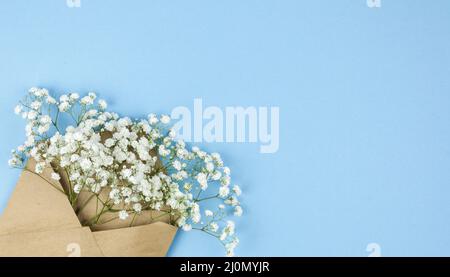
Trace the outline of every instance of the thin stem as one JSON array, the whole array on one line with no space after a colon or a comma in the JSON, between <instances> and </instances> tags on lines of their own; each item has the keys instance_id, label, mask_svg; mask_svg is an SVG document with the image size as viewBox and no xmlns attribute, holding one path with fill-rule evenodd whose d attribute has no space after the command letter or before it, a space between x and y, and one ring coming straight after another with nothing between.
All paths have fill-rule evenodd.
<instances>
[{"instance_id":1,"label":"thin stem","mask_svg":"<svg viewBox=\"0 0 450 277\"><path fill-rule=\"evenodd\" d=\"M97 223L92 225L100 225L108 223L119 218L117 215L116 217L114 217L103 222Z\"/></svg>"},{"instance_id":2,"label":"thin stem","mask_svg":"<svg viewBox=\"0 0 450 277\"><path fill-rule=\"evenodd\" d=\"M58 132L60 132L58 125L58 121L60 112L58 108L57 110L57 113L55 117L55 121L52 120L52 123Z\"/></svg>"},{"instance_id":3,"label":"thin stem","mask_svg":"<svg viewBox=\"0 0 450 277\"><path fill-rule=\"evenodd\" d=\"M137 213L134 213L132 220L130 223L129 227L132 227L132 225L134 222L137 215Z\"/></svg>"},{"instance_id":4,"label":"thin stem","mask_svg":"<svg viewBox=\"0 0 450 277\"><path fill-rule=\"evenodd\" d=\"M96 194L92 194L82 205L77 211L77 213L81 212L87 205L90 202L92 198L96 196ZM97 202L98 204L98 201Z\"/></svg>"},{"instance_id":5,"label":"thin stem","mask_svg":"<svg viewBox=\"0 0 450 277\"><path fill-rule=\"evenodd\" d=\"M218 194L211 196L200 199L195 200L195 202L198 202L210 199L216 198L220 195Z\"/></svg>"},{"instance_id":6,"label":"thin stem","mask_svg":"<svg viewBox=\"0 0 450 277\"><path fill-rule=\"evenodd\" d=\"M221 239L220 241L220 236L219 236L208 231L203 228L196 228L194 227L191 229L201 231L209 235L214 237L219 240L220 243L224 246L225 246L225 244Z\"/></svg>"}]
</instances>

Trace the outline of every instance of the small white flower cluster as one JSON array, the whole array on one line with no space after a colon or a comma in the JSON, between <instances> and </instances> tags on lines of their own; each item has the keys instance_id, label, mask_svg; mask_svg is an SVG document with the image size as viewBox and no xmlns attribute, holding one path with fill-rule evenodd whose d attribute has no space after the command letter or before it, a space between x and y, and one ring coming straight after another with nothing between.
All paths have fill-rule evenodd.
<instances>
[{"instance_id":1,"label":"small white flower cluster","mask_svg":"<svg viewBox=\"0 0 450 277\"><path fill-rule=\"evenodd\" d=\"M97 99L96 93L91 93L83 97L76 93L62 95L57 102L46 89L32 88L23 102L15 108L15 113L27 120L25 143L12 151L12 157L9 161L10 166L23 168L25 160L31 156L36 162L35 173L42 173L45 167L56 166L66 173L70 188L67 194L71 205L75 202L79 193L84 190L97 196L106 189L109 196L105 207L115 207L109 212L115 212L120 219L124 220L145 210L156 210L169 214L173 224L187 231L194 229L202 231L216 237L225 247L228 256L232 256L239 241L235 234L235 223L226 219L231 209L234 216L241 216L243 211L238 200L241 190L238 185L231 185L230 169L224 165L219 153L210 154L194 146L189 151L183 141L175 139L175 133L169 126L171 120L169 116L150 114L147 119L135 120L106 111L107 105L106 101ZM62 133L58 120L64 116L72 119L74 124L66 127ZM216 207L215 211L202 208L201 204L212 201ZM52 179L58 181L63 177L53 172Z\"/></svg>"}]
</instances>

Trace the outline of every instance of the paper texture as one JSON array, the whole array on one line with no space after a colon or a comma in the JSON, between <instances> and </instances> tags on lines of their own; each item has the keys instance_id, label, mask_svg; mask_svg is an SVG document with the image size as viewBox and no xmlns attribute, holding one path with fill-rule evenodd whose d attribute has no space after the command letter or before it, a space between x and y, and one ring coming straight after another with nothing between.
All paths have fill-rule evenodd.
<instances>
[{"instance_id":1,"label":"paper texture","mask_svg":"<svg viewBox=\"0 0 450 277\"><path fill-rule=\"evenodd\" d=\"M84 218L77 217L65 194L57 190L62 188L61 184L52 180L50 176L53 170L47 167L41 175L34 173L34 161L30 160L21 175L11 198L0 219L0 256L24 256L28 257L41 256L165 256L175 236L177 228L168 224L168 217L160 217L161 222L149 223L158 216L158 212L147 211L133 221L133 227L129 227L132 219L124 221L113 220L92 228L82 226L80 222ZM85 216L92 214L95 205L94 200L86 208ZM79 203L83 203L89 195L82 195ZM109 220L105 216L104 220Z\"/></svg>"},{"instance_id":2,"label":"paper texture","mask_svg":"<svg viewBox=\"0 0 450 277\"><path fill-rule=\"evenodd\" d=\"M73 229L62 229L47 231L10 234L11 235L0 236L0 243L1 247L0 252L0 256L25 257L44 257L48 256L55 257L62 257L67 256L80 257L103 256L102 252L98 246L89 228L87 227Z\"/></svg>"},{"instance_id":3,"label":"paper texture","mask_svg":"<svg viewBox=\"0 0 450 277\"><path fill-rule=\"evenodd\" d=\"M159 211L142 211L139 215L133 216L135 215L130 216L125 220L120 220L117 215L117 212L113 213L105 213L101 215L94 225L85 223L91 222L102 210L104 205L101 202L105 203L108 200L110 191L106 188L103 188L97 198L92 192L82 191L79 194L74 208L77 212L79 221L84 225L89 225L93 231L108 230L133 226L145 225L157 221L168 223L170 223L170 217L164 213ZM54 163L54 169L61 177L60 184L66 192L69 191L70 186L70 182L66 172L63 170L58 170L58 165ZM101 138L103 142L108 138L112 137L111 133L107 132L101 132ZM153 150L149 152L153 157L157 157L157 153ZM156 167L161 166L161 161L157 158ZM121 210L121 206L113 206L114 209Z\"/></svg>"},{"instance_id":4,"label":"paper texture","mask_svg":"<svg viewBox=\"0 0 450 277\"><path fill-rule=\"evenodd\" d=\"M50 185L48 181L61 190L61 185L49 177L53 171L47 167L41 175L34 174L34 168L35 164L34 160L30 160L27 165L27 169L23 171L9 201L8 205L3 212L0 222L0 235L27 232L32 231L39 231L66 228L73 228L82 227L76 216L65 195Z\"/></svg>"},{"instance_id":5,"label":"paper texture","mask_svg":"<svg viewBox=\"0 0 450 277\"><path fill-rule=\"evenodd\" d=\"M177 228L162 222L156 222L151 224L128 228L124 228L112 230L93 232L95 239L105 256L150 256L165 256L177 230Z\"/></svg>"}]
</instances>

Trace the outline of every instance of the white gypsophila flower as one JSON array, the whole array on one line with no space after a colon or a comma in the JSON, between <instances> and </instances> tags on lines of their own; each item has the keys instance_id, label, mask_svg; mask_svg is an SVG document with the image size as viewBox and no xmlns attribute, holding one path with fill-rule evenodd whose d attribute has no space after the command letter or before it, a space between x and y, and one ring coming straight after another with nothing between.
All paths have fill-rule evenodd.
<instances>
[{"instance_id":1,"label":"white gypsophila flower","mask_svg":"<svg viewBox=\"0 0 450 277\"><path fill-rule=\"evenodd\" d=\"M223 170L224 173L229 176L231 173L231 171L229 167L224 167Z\"/></svg>"},{"instance_id":2,"label":"white gypsophila flower","mask_svg":"<svg viewBox=\"0 0 450 277\"><path fill-rule=\"evenodd\" d=\"M81 98L80 103L83 105L92 105L94 101L95 100L91 98L93 97L88 96L84 96L86 97Z\"/></svg>"},{"instance_id":3,"label":"white gypsophila flower","mask_svg":"<svg viewBox=\"0 0 450 277\"><path fill-rule=\"evenodd\" d=\"M78 179L79 177L80 179L80 174L79 172L75 172L73 173L69 176L69 180L72 181L74 181Z\"/></svg>"},{"instance_id":4,"label":"white gypsophila flower","mask_svg":"<svg viewBox=\"0 0 450 277\"><path fill-rule=\"evenodd\" d=\"M74 192L77 194L81 192L82 186L83 185L77 184L74 186Z\"/></svg>"},{"instance_id":5,"label":"white gypsophila flower","mask_svg":"<svg viewBox=\"0 0 450 277\"><path fill-rule=\"evenodd\" d=\"M40 91L40 89L36 87L32 87L27 91L31 94L29 95L36 95L37 97L36 93L39 89Z\"/></svg>"},{"instance_id":6,"label":"white gypsophila flower","mask_svg":"<svg viewBox=\"0 0 450 277\"><path fill-rule=\"evenodd\" d=\"M35 141L35 140L34 136L31 136L31 135L27 137L27 139L24 144L27 147L32 147L34 145Z\"/></svg>"},{"instance_id":7,"label":"white gypsophila flower","mask_svg":"<svg viewBox=\"0 0 450 277\"><path fill-rule=\"evenodd\" d=\"M98 111L94 109L91 109L85 113L85 116L88 117L93 117L98 114Z\"/></svg>"},{"instance_id":8,"label":"white gypsophila flower","mask_svg":"<svg viewBox=\"0 0 450 277\"><path fill-rule=\"evenodd\" d=\"M239 240L235 237L233 240L225 245L226 251L226 256L231 257L235 256L234 255L234 250L237 246L239 244Z\"/></svg>"},{"instance_id":9,"label":"white gypsophila flower","mask_svg":"<svg viewBox=\"0 0 450 277\"><path fill-rule=\"evenodd\" d=\"M139 203L135 203L133 206L134 211L139 213L140 212L142 211L142 205Z\"/></svg>"},{"instance_id":10,"label":"white gypsophila flower","mask_svg":"<svg viewBox=\"0 0 450 277\"><path fill-rule=\"evenodd\" d=\"M85 170L89 170L92 165L92 162L87 158L83 158L80 163L79 166L80 164L81 169Z\"/></svg>"},{"instance_id":11,"label":"white gypsophila flower","mask_svg":"<svg viewBox=\"0 0 450 277\"><path fill-rule=\"evenodd\" d=\"M115 140L111 138L107 138L109 139L106 139L105 144L106 147L110 148L115 145Z\"/></svg>"},{"instance_id":12,"label":"white gypsophila flower","mask_svg":"<svg viewBox=\"0 0 450 277\"><path fill-rule=\"evenodd\" d=\"M203 190L206 190L208 186L207 181L207 175L204 173L199 173L196 178L197 182L200 184L200 188Z\"/></svg>"},{"instance_id":13,"label":"white gypsophila flower","mask_svg":"<svg viewBox=\"0 0 450 277\"><path fill-rule=\"evenodd\" d=\"M17 115L21 114L23 107L21 105L17 105L14 110L14 113Z\"/></svg>"},{"instance_id":14,"label":"white gypsophila flower","mask_svg":"<svg viewBox=\"0 0 450 277\"><path fill-rule=\"evenodd\" d=\"M126 168L122 170L122 177L125 178L125 179L130 177L132 173L132 170L127 168Z\"/></svg>"},{"instance_id":15,"label":"white gypsophila flower","mask_svg":"<svg viewBox=\"0 0 450 277\"><path fill-rule=\"evenodd\" d=\"M235 207L233 206L237 206L239 203L239 202L236 197L232 196L228 198L223 202L226 204Z\"/></svg>"},{"instance_id":16,"label":"white gypsophila flower","mask_svg":"<svg viewBox=\"0 0 450 277\"><path fill-rule=\"evenodd\" d=\"M50 96L47 96L46 100L47 104L53 105L57 103L56 99Z\"/></svg>"},{"instance_id":17,"label":"white gypsophila flower","mask_svg":"<svg viewBox=\"0 0 450 277\"><path fill-rule=\"evenodd\" d=\"M154 125L154 124L158 123L159 120L158 119L156 115L155 114L151 114L148 116L148 120L150 124L150 125Z\"/></svg>"},{"instance_id":18,"label":"white gypsophila flower","mask_svg":"<svg viewBox=\"0 0 450 277\"><path fill-rule=\"evenodd\" d=\"M60 112L64 112L68 111L70 107L70 103L68 102L61 102L58 107Z\"/></svg>"},{"instance_id":19,"label":"white gypsophila flower","mask_svg":"<svg viewBox=\"0 0 450 277\"><path fill-rule=\"evenodd\" d=\"M60 102L69 102L70 100L69 96L67 95L61 95L59 99Z\"/></svg>"},{"instance_id":20,"label":"white gypsophila flower","mask_svg":"<svg viewBox=\"0 0 450 277\"><path fill-rule=\"evenodd\" d=\"M222 232L219 238L222 242L223 241L228 237L228 233L226 232Z\"/></svg>"},{"instance_id":21,"label":"white gypsophila flower","mask_svg":"<svg viewBox=\"0 0 450 277\"><path fill-rule=\"evenodd\" d=\"M39 120L41 124L50 124L52 121L51 117L47 115L42 115L44 116L41 116Z\"/></svg>"},{"instance_id":22,"label":"white gypsophila flower","mask_svg":"<svg viewBox=\"0 0 450 277\"><path fill-rule=\"evenodd\" d=\"M54 173L54 171L51 175L51 178L54 180L59 181L61 178L59 174L58 173Z\"/></svg>"},{"instance_id":23,"label":"white gypsophila flower","mask_svg":"<svg viewBox=\"0 0 450 277\"><path fill-rule=\"evenodd\" d=\"M209 161L206 165L206 168L208 172L212 172L214 169L214 164L210 162Z\"/></svg>"},{"instance_id":24,"label":"white gypsophila flower","mask_svg":"<svg viewBox=\"0 0 450 277\"><path fill-rule=\"evenodd\" d=\"M69 96L69 101L73 102L79 99L79 97L80 97L78 93L70 93Z\"/></svg>"},{"instance_id":25,"label":"white gypsophila flower","mask_svg":"<svg viewBox=\"0 0 450 277\"><path fill-rule=\"evenodd\" d=\"M132 192L132 191L133 190L128 187L124 187L121 192L122 196L127 197L131 196Z\"/></svg>"},{"instance_id":26,"label":"white gypsophila flower","mask_svg":"<svg viewBox=\"0 0 450 277\"><path fill-rule=\"evenodd\" d=\"M178 160L177 160L173 162L173 166L176 170L180 171L182 169L182 165L180 161Z\"/></svg>"},{"instance_id":27,"label":"white gypsophila flower","mask_svg":"<svg viewBox=\"0 0 450 277\"><path fill-rule=\"evenodd\" d=\"M200 222L201 217L199 204L195 203L193 203L191 209L192 213L191 217L193 222L196 223Z\"/></svg>"},{"instance_id":28,"label":"white gypsophila flower","mask_svg":"<svg viewBox=\"0 0 450 277\"><path fill-rule=\"evenodd\" d=\"M228 245L228 244L225 245L226 249L226 256L229 257L234 257L234 248L230 248Z\"/></svg>"},{"instance_id":29,"label":"white gypsophila flower","mask_svg":"<svg viewBox=\"0 0 450 277\"><path fill-rule=\"evenodd\" d=\"M209 228L210 228L212 232L217 232L219 228L218 224L215 222L213 222L209 224Z\"/></svg>"},{"instance_id":30,"label":"white gypsophila flower","mask_svg":"<svg viewBox=\"0 0 450 277\"><path fill-rule=\"evenodd\" d=\"M234 215L239 217L242 216L243 211L241 207L240 206L236 206L234 210Z\"/></svg>"},{"instance_id":31,"label":"white gypsophila flower","mask_svg":"<svg viewBox=\"0 0 450 277\"><path fill-rule=\"evenodd\" d=\"M186 231L191 231L192 230L192 226L190 224L186 224L182 226L183 230Z\"/></svg>"},{"instance_id":32,"label":"white gypsophila flower","mask_svg":"<svg viewBox=\"0 0 450 277\"><path fill-rule=\"evenodd\" d=\"M93 101L97 98L97 96L95 92L89 92L88 95Z\"/></svg>"},{"instance_id":33,"label":"white gypsophila flower","mask_svg":"<svg viewBox=\"0 0 450 277\"><path fill-rule=\"evenodd\" d=\"M233 236L235 228L235 224L234 222L229 220L228 222L227 220L227 224L226 228L231 236L232 234Z\"/></svg>"},{"instance_id":34,"label":"white gypsophila flower","mask_svg":"<svg viewBox=\"0 0 450 277\"><path fill-rule=\"evenodd\" d=\"M43 173L44 167L45 165L42 163L37 163L35 166L35 172L39 174Z\"/></svg>"},{"instance_id":35,"label":"white gypsophila flower","mask_svg":"<svg viewBox=\"0 0 450 277\"><path fill-rule=\"evenodd\" d=\"M160 120L161 122L161 123L165 124L169 124L171 119L168 115L162 115Z\"/></svg>"},{"instance_id":36,"label":"white gypsophila flower","mask_svg":"<svg viewBox=\"0 0 450 277\"><path fill-rule=\"evenodd\" d=\"M14 167L18 165L19 163L20 162L16 159L13 158L8 160L8 164L10 167Z\"/></svg>"},{"instance_id":37,"label":"white gypsophila flower","mask_svg":"<svg viewBox=\"0 0 450 277\"><path fill-rule=\"evenodd\" d=\"M211 156L213 160L220 164L221 162L222 164L222 160L221 157L219 153L212 153Z\"/></svg>"},{"instance_id":38,"label":"white gypsophila flower","mask_svg":"<svg viewBox=\"0 0 450 277\"><path fill-rule=\"evenodd\" d=\"M98 101L98 104L100 108L100 109L104 110L107 109L107 102L105 100L101 99Z\"/></svg>"},{"instance_id":39,"label":"white gypsophila flower","mask_svg":"<svg viewBox=\"0 0 450 277\"><path fill-rule=\"evenodd\" d=\"M191 191L193 186L192 183L185 183L183 186L184 190L188 192Z\"/></svg>"},{"instance_id":40,"label":"white gypsophila flower","mask_svg":"<svg viewBox=\"0 0 450 277\"><path fill-rule=\"evenodd\" d=\"M42 97L48 95L48 90L45 89L33 88L29 90L31 91L29 92L31 92L37 97Z\"/></svg>"},{"instance_id":41,"label":"white gypsophila flower","mask_svg":"<svg viewBox=\"0 0 450 277\"><path fill-rule=\"evenodd\" d=\"M126 212L128 211L122 210L121 210L118 215L121 220L126 220L129 216L130 215Z\"/></svg>"},{"instance_id":42,"label":"white gypsophila flower","mask_svg":"<svg viewBox=\"0 0 450 277\"><path fill-rule=\"evenodd\" d=\"M234 185L233 188L233 192L238 196L240 196L242 192L239 186L238 185Z\"/></svg>"},{"instance_id":43,"label":"white gypsophila flower","mask_svg":"<svg viewBox=\"0 0 450 277\"><path fill-rule=\"evenodd\" d=\"M40 101L33 101L30 105L30 107L34 110L39 110L42 104Z\"/></svg>"},{"instance_id":44,"label":"white gypsophila flower","mask_svg":"<svg viewBox=\"0 0 450 277\"><path fill-rule=\"evenodd\" d=\"M227 186L221 186L219 189L219 196L223 198L228 196L230 192L229 187Z\"/></svg>"},{"instance_id":45,"label":"white gypsophila flower","mask_svg":"<svg viewBox=\"0 0 450 277\"><path fill-rule=\"evenodd\" d=\"M70 162L74 163L80 160L80 156L77 154L72 154L70 157Z\"/></svg>"},{"instance_id":46,"label":"white gypsophila flower","mask_svg":"<svg viewBox=\"0 0 450 277\"><path fill-rule=\"evenodd\" d=\"M222 175L223 174L219 171L215 171L212 176L212 179L215 181L217 181L221 179Z\"/></svg>"},{"instance_id":47,"label":"white gypsophila flower","mask_svg":"<svg viewBox=\"0 0 450 277\"><path fill-rule=\"evenodd\" d=\"M221 229L218 222L225 222L229 215L242 216L242 209L237 198L242 192L238 186L231 187L230 169L224 165L220 154L203 151L196 146L188 147L184 141L176 139L176 131L170 127L170 116L150 114L147 120L137 119L133 120L108 111L106 101L100 100L94 105L97 97L93 92L84 97L76 93L60 96L58 103L45 89L33 88L23 104L15 108L14 112L27 120L25 143L14 151L8 165L15 167L23 166L23 158L31 157L37 161L35 171L40 174L47 167L56 163L72 185L70 200L72 205L76 206L74 194L78 194L82 191L87 193L92 192L99 195L106 195L104 200L111 204L104 208L118 211L119 219L126 220L132 213L139 217L143 210L155 210L170 215L170 223L186 230L192 229L209 232L222 241L228 255L233 254L237 239L234 234L234 223L228 223ZM54 116L72 118L74 122L66 128L58 128L58 120ZM210 199L219 202L217 213L205 208ZM57 180L65 176L52 174L52 179ZM233 209L225 209L225 205L229 205ZM204 210L205 220L201 221Z\"/></svg>"},{"instance_id":48,"label":"white gypsophila flower","mask_svg":"<svg viewBox=\"0 0 450 277\"><path fill-rule=\"evenodd\" d=\"M37 130L39 134L43 134L47 132L50 128L50 125L48 124L44 125L40 125Z\"/></svg>"},{"instance_id":49,"label":"white gypsophila flower","mask_svg":"<svg viewBox=\"0 0 450 277\"><path fill-rule=\"evenodd\" d=\"M37 118L38 114L35 110L31 110L29 111L28 111L27 115L27 119L29 120L33 120Z\"/></svg>"},{"instance_id":50,"label":"white gypsophila flower","mask_svg":"<svg viewBox=\"0 0 450 277\"><path fill-rule=\"evenodd\" d=\"M213 212L210 210L205 210L205 216L209 217L213 216Z\"/></svg>"}]
</instances>

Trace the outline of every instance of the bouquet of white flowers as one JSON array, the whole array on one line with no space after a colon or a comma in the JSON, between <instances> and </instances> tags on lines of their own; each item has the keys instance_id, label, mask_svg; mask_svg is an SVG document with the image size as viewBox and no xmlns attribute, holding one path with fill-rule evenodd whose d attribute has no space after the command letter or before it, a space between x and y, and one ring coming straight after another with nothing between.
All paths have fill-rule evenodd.
<instances>
[{"instance_id":1,"label":"bouquet of white flowers","mask_svg":"<svg viewBox=\"0 0 450 277\"><path fill-rule=\"evenodd\" d=\"M194 146L189 150L184 142L175 138L175 131L169 127L171 119L168 115L157 116L151 113L147 119L132 119L107 111L107 103L103 100L98 100L94 92L82 97L76 93L61 95L58 100L52 97L46 89L32 88L27 96L15 109L15 113L27 120L25 143L12 152L12 157L9 161L10 166L30 171L25 165L25 161L30 157L36 162L33 173L41 174L45 168L52 167L54 171L50 178L60 182L63 189L55 187L67 196L82 225L88 226L93 230L102 230L147 224L157 221L163 221L187 231L199 230L217 238L224 246L228 256L232 256L238 243L234 222L226 219L230 215L241 216L242 209L238 200L241 190L237 185L231 185L230 169L226 167L218 153L210 154Z\"/></svg>"}]
</instances>

